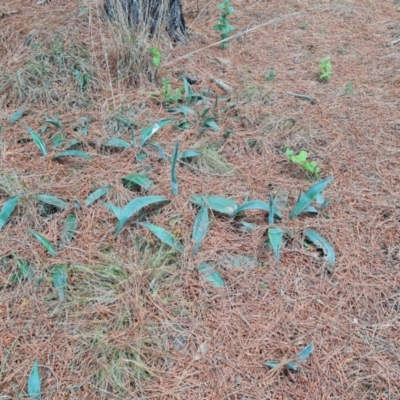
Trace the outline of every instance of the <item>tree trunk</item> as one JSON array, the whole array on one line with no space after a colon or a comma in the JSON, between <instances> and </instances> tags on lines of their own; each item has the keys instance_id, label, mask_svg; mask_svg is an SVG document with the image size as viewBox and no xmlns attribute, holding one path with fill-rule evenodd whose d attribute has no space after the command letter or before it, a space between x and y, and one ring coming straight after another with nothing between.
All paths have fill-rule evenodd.
<instances>
[{"instance_id":1,"label":"tree trunk","mask_svg":"<svg viewBox=\"0 0 400 400\"><path fill-rule=\"evenodd\" d=\"M150 34L154 34L159 26L166 25L166 28L171 38L176 41L184 42L187 31L184 18L182 11L182 0L105 0L104 7L106 14L111 21L126 23L131 27L141 30L144 29L149 29Z\"/></svg>"}]
</instances>

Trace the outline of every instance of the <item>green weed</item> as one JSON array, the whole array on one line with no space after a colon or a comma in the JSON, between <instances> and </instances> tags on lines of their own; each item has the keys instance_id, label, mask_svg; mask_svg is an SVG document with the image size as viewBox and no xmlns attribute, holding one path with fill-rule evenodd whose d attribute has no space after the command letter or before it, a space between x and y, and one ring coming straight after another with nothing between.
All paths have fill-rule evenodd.
<instances>
[{"instance_id":1,"label":"green weed","mask_svg":"<svg viewBox=\"0 0 400 400\"><path fill-rule=\"evenodd\" d=\"M163 77L162 80L162 92L163 100L166 105L171 105L171 104L179 102L182 98L183 90L185 90L181 87L174 90L172 88L169 78Z\"/></svg>"},{"instance_id":2,"label":"green weed","mask_svg":"<svg viewBox=\"0 0 400 400\"><path fill-rule=\"evenodd\" d=\"M229 6L230 0L224 0L220 5L219 3L218 10L222 11L218 21L220 22L214 26L214 30L221 32L221 40L227 39L229 32L230 32L236 29L233 26L229 24L228 18L234 11L234 7ZM226 41L220 44L220 48L224 49L229 47L229 41Z\"/></svg>"},{"instance_id":3,"label":"green weed","mask_svg":"<svg viewBox=\"0 0 400 400\"><path fill-rule=\"evenodd\" d=\"M320 172L320 168L318 166L316 161L311 161L311 162L307 160L308 156L308 152L304 151L305 150L300 151L296 156L293 151L293 150L289 149L286 149L285 154L289 158L290 162L291 162L298 165L303 169L311 174L312 177L316 177L318 176Z\"/></svg>"},{"instance_id":4,"label":"green weed","mask_svg":"<svg viewBox=\"0 0 400 400\"><path fill-rule=\"evenodd\" d=\"M322 58L319 62L320 73L319 78L320 81L324 80L328 80L330 79L332 75L332 71L331 58L330 56L325 56L327 57Z\"/></svg>"}]
</instances>

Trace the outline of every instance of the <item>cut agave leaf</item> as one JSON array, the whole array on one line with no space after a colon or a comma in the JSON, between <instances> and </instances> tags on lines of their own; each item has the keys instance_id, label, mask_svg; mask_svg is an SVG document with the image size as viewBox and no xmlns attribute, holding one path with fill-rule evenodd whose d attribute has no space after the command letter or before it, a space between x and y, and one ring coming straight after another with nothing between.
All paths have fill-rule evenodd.
<instances>
[{"instance_id":1,"label":"cut agave leaf","mask_svg":"<svg viewBox=\"0 0 400 400\"><path fill-rule=\"evenodd\" d=\"M68 203L61 199L55 196L44 194L40 194L33 197L35 198L35 199L42 202L47 204L52 205L60 209L65 209L69 207Z\"/></svg>"},{"instance_id":2,"label":"cut agave leaf","mask_svg":"<svg viewBox=\"0 0 400 400\"><path fill-rule=\"evenodd\" d=\"M163 242L177 251L181 253L183 252L183 247L172 234L163 228L159 226L149 223L141 223L141 225L147 228Z\"/></svg>"},{"instance_id":3,"label":"cut agave leaf","mask_svg":"<svg viewBox=\"0 0 400 400\"><path fill-rule=\"evenodd\" d=\"M194 224L193 228L192 237L195 243L193 250L193 254L197 254L199 248L202 241L210 226L208 209L204 202L200 210L197 215Z\"/></svg>"},{"instance_id":4,"label":"cut agave leaf","mask_svg":"<svg viewBox=\"0 0 400 400\"><path fill-rule=\"evenodd\" d=\"M252 210L257 209L265 211L269 213L270 211L270 205L267 203L263 201L257 200L252 200L246 202L240 206L236 209L232 216L234 217L235 216L241 212L248 210ZM281 215L277 209L275 209L275 216L281 219Z\"/></svg>"},{"instance_id":5,"label":"cut agave leaf","mask_svg":"<svg viewBox=\"0 0 400 400\"><path fill-rule=\"evenodd\" d=\"M305 237L317 247L323 250L327 264L328 271L332 273L334 269L335 265L335 253L333 248L327 240L314 230L310 229L306 229L305 233Z\"/></svg>"},{"instance_id":6,"label":"cut agave leaf","mask_svg":"<svg viewBox=\"0 0 400 400\"><path fill-rule=\"evenodd\" d=\"M335 177L332 177L319 182L318 182L312 186L303 194L300 193L295 206L289 217L291 219L296 217L307 208L316 197L319 194L323 191L326 187Z\"/></svg>"},{"instance_id":7,"label":"cut agave leaf","mask_svg":"<svg viewBox=\"0 0 400 400\"><path fill-rule=\"evenodd\" d=\"M180 153L178 155L178 160L195 157L203 155L202 154L202 153L198 151L194 150L187 150Z\"/></svg>"},{"instance_id":8,"label":"cut agave leaf","mask_svg":"<svg viewBox=\"0 0 400 400\"><path fill-rule=\"evenodd\" d=\"M88 160L92 160L92 157L88 154L82 151L76 150L69 150L62 152L54 156L54 159L58 159L62 157L78 157L83 158Z\"/></svg>"},{"instance_id":9,"label":"cut agave leaf","mask_svg":"<svg viewBox=\"0 0 400 400\"><path fill-rule=\"evenodd\" d=\"M239 205L233 200L221 197L216 196L196 195L191 197L191 202L198 205L206 204L208 207L214 211L229 215L229 216L233 216Z\"/></svg>"},{"instance_id":10,"label":"cut agave leaf","mask_svg":"<svg viewBox=\"0 0 400 400\"><path fill-rule=\"evenodd\" d=\"M62 133L57 133L59 134L54 135L52 139L52 146L57 149L60 148L66 137L66 135Z\"/></svg>"},{"instance_id":11,"label":"cut agave leaf","mask_svg":"<svg viewBox=\"0 0 400 400\"><path fill-rule=\"evenodd\" d=\"M32 230L29 230L29 231L45 248L52 256L56 256L57 254L56 250L55 249L49 240L44 237L38 233Z\"/></svg>"},{"instance_id":12,"label":"cut agave leaf","mask_svg":"<svg viewBox=\"0 0 400 400\"><path fill-rule=\"evenodd\" d=\"M196 114L195 110L192 108L187 106L181 105L176 107L170 108L166 111L171 112L179 112L183 114L185 118L188 117L189 114Z\"/></svg>"},{"instance_id":13,"label":"cut agave leaf","mask_svg":"<svg viewBox=\"0 0 400 400\"><path fill-rule=\"evenodd\" d=\"M149 139L159 130L165 126L169 123L175 120L175 118L168 118L159 121L150 126L142 128L140 132L141 145L143 146L147 141Z\"/></svg>"},{"instance_id":14,"label":"cut agave leaf","mask_svg":"<svg viewBox=\"0 0 400 400\"><path fill-rule=\"evenodd\" d=\"M215 287L219 288L225 286L225 283L223 279L219 273L212 267L208 264L204 262L199 265L198 269L202 277L208 282Z\"/></svg>"},{"instance_id":15,"label":"cut agave leaf","mask_svg":"<svg viewBox=\"0 0 400 400\"><path fill-rule=\"evenodd\" d=\"M155 148L156 148L159 153L162 160L165 161L166 161L166 158L164 150L161 146L156 143L153 142L148 144L152 146Z\"/></svg>"},{"instance_id":16,"label":"cut agave leaf","mask_svg":"<svg viewBox=\"0 0 400 400\"><path fill-rule=\"evenodd\" d=\"M151 189L155 186L153 181L144 175L135 173L131 173L122 178L122 183L123 181L124 186L132 190L136 190L142 188L146 190L150 190Z\"/></svg>"},{"instance_id":17,"label":"cut agave leaf","mask_svg":"<svg viewBox=\"0 0 400 400\"><path fill-rule=\"evenodd\" d=\"M110 212L116 216L119 221L121 218L123 209L117 206L110 203L104 203L104 205Z\"/></svg>"},{"instance_id":18,"label":"cut agave leaf","mask_svg":"<svg viewBox=\"0 0 400 400\"><path fill-rule=\"evenodd\" d=\"M13 124L26 114L29 110L21 110L11 115L8 120L9 124Z\"/></svg>"},{"instance_id":19,"label":"cut agave leaf","mask_svg":"<svg viewBox=\"0 0 400 400\"><path fill-rule=\"evenodd\" d=\"M66 267L63 265L58 265L54 267L53 274L53 285L56 290L57 295L60 299L64 299L65 297L65 290L67 290L67 284L68 278L66 270Z\"/></svg>"},{"instance_id":20,"label":"cut agave leaf","mask_svg":"<svg viewBox=\"0 0 400 400\"><path fill-rule=\"evenodd\" d=\"M103 196L110 191L112 187L111 186L107 186L107 187L100 188L91 193L85 200L84 203L86 207L87 207Z\"/></svg>"},{"instance_id":21,"label":"cut agave leaf","mask_svg":"<svg viewBox=\"0 0 400 400\"><path fill-rule=\"evenodd\" d=\"M105 146L120 148L126 149L130 147L130 143L128 143L128 142L118 138L111 138L105 142Z\"/></svg>"},{"instance_id":22,"label":"cut agave leaf","mask_svg":"<svg viewBox=\"0 0 400 400\"><path fill-rule=\"evenodd\" d=\"M27 129L34 142L44 156L47 156L48 153L47 152L46 146L42 139L37 132L36 132L28 126L27 125Z\"/></svg>"},{"instance_id":23,"label":"cut agave leaf","mask_svg":"<svg viewBox=\"0 0 400 400\"><path fill-rule=\"evenodd\" d=\"M44 122L49 123L56 127L57 129L62 130L62 126L61 122L57 119L54 119L48 118L44 120L46 121Z\"/></svg>"},{"instance_id":24,"label":"cut agave leaf","mask_svg":"<svg viewBox=\"0 0 400 400\"><path fill-rule=\"evenodd\" d=\"M296 354L295 359L296 362L301 363L306 362L309 357L313 351L314 350L314 346L312 342L298 353Z\"/></svg>"},{"instance_id":25,"label":"cut agave leaf","mask_svg":"<svg viewBox=\"0 0 400 400\"><path fill-rule=\"evenodd\" d=\"M274 368L278 367L280 364L280 362L276 361L268 361L263 364L267 366L267 367ZM285 366L288 369L296 372L297 370L298 372L298 367L296 364L292 363L286 363Z\"/></svg>"},{"instance_id":26,"label":"cut agave leaf","mask_svg":"<svg viewBox=\"0 0 400 400\"><path fill-rule=\"evenodd\" d=\"M33 366L31 373L28 379L28 395L34 400L40 400L41 398L40 394L41 390L41 379L39 369L38 360L36 359Z\"/></svg>"},{"instance_id":27,"label":"cut agave leaf","mask_svg":"<svg viewBox=\"0 0 400 400\"><path fill-rule=\"evenodd\" d=\"M130 218L138 211L147 206L152 205L158 203L168 202L169 200L164 197L160 196L146 196L131 200L124 208L121 212L120 217L116 229L115 236L117 236L123 227Z\"/></svg>"},{"instance_id":28,"label":"cut agave leaf","mask_svg":"<svg viewBox=\"0 0 400 400\"><path fill-rule=\"evenodd\" d=\"M273 228L269 228L268 230L268 234L269 242L274 252L276 260L279 262L280 260L280 249L282 244L283 236L283 231L281 228L275 227Z\"/></svg>"},{"instance_id":29,"label":"cut agave leaf","mask_svg":"<svg viewBox=\"0 0 400 400\"><path fill-rule=\"evenodd\" d=\"M178 156L178 140L176 140L172 157L171 164L171 183L172 193L174 196L178 195L179 190L178 187L178 183L176 175L176 164Z\"/></svg>"},{"instance_id":30,"label":"cut agave leaf","mask_svg":"<svg viewBox=\"0 0 400 400\"><path fill-rule=\"evenodd\" d=\"M0 232L9 219L17 205L20 197L21 197L21 194L13 197L6 201L2 207L1 211L0 212Z\"/></svg>"},{"instance_id":31,"label":"cut agave leaf","mask_svg":"<svg viewBox=\"0 0 400 400\"><path fill-rule=\"evenodd\" d=\"M72 214L67 217L65 224L65 226L61 234L61 237L64 242L68 242L72 241L73 238L78 227L78 222L77 218L75 214Z\"/></svg>"}]
</instances>

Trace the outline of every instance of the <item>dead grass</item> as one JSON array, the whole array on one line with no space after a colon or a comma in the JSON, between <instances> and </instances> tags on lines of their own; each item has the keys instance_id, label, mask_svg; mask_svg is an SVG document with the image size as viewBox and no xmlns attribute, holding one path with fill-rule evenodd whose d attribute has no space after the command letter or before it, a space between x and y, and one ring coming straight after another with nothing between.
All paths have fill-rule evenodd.
<instances>
[{"instance_id":1,"label":"dead grass","mask_svg":"<svg viewBox=\"0 0 400 400\"><path fill-rule=\"evenodd\" d=\"M163 39L156 39L165 61L157 75L139 69L129 49L137 40L123 43L104 19L95 1L71 2L55 0L48 4L7 0L0 8L0 203L23 190L27 194L0 235L0 400L25 398L28 375L36 358L41 366L43 399L316 399L400 399L400 323L400 275L399 70L398 45L385 46L400 36L397 7L393 1L353 0L325 3L322 9L310 0L232 1L236 9L230 20L240 34L224 52L215 45L174 62L180 57L218 41L219 34L211 29L217 20L216 3L202 4L198 15L196 1L184 4L191 34L188 45L170 45ZM307 150L326 176L336 176L325 195L333 200L329 208L330 219L305 217L290 222L285 218L280 226L294 231L294 239L283 250L279 266L263 245L267 225L263 213L249 213L247 220L260 224L257 230L243 234L227 218L213 217L213 224L196 257L191 255L191 233L196 211L188 200L197 193L229 197L241 203L247 198L266 200L271 192L293 203L299 190L309 187L305 174L288 162L282 152L287 147ZM229 100L218 104L220 132L208 131L199 136L199 126L180 132L169 126L156 134L156 139L170 156L177 137L181 149L201 148L208 156L178 168L179 196L170 195L169 161L162 163L156 150L148 148L145 161L134 162L140 150L102 151L100 144L114 135L130 141L130 132L120 120L130 119L144 126L169 115L161 104L159 78L166 75L176 87L183 70L199 79L193 89L211 89L220 95L225 95L210 79L211 74L234 88ZM122 206L135 196L120 181L124 175L145 169L156 184L149 194L168 196L172 202L149 215L149 220L176 233L188 251L177 257L133 221L114 239L115 219L100 201L78 211L79 227L74 240L55 258L50 257L28 232L31 228L56 243L70 209L56 214L48 221L39 216L31 194L47 193L81 203L94 189L112 184L113 188L102 200ZM45 117L59 116L68 139L79 139L94 162L70 160L60 163L41 156L34 143L20 140L28 137L25 123L38 131ZM200 279L195 267L203 260L221 260L229 254L254 256L259 262L254 267L220 267L226 288L215 290ZM337 254L337 268L332 276L327 275L321 263L301 248L302 232L307 226L319 230L333 245ZM265 369L265 360L286 360L311 341L316 347L310 359L297 374ZM69 280L66 302L58 300L51 283L52 269L60 263L67 266ZM18 269L12 254L31 263L36 278L10 285L9 278ZM329 54L332 58L333 76L328 83L318 82L318 61ZM84 116L92 117L86 139L75 127L75 121ZM283 15L311 9L246 34L246 30ZM80 87L72 72L77 69L90 75L89 86ZM30 112L13 126L7 123L8 117L22 108ZM306 94L316 101L312 104L286 93ZM273 67L277 77L267 83L264 78ZM352 82L353 90L346 94L346 82ZM45 135L47 142L56 129L52 128Z\"/></svg>"}]
</instances>

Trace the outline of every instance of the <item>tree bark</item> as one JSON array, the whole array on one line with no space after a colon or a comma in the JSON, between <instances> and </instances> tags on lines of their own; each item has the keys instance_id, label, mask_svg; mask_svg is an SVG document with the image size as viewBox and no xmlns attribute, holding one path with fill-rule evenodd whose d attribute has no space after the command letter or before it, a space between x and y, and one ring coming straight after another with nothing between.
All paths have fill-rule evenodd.
<instances>
[{"instance_id":1,"label":"tree bark","mask_svg":"<svg viewBox=\"0 0 400 400\"><path fill-rule=\"evenodd\" d=\"M154 34L158 26L165 21L167 32L174 41L184 42L187 31L182 10L182 0L105 0L104 7L106 14L111 21L120 22L122 17L125 23L134 28L141 29L145 27L149 28L150 34Z\"/></svg>"}]
</instances>

